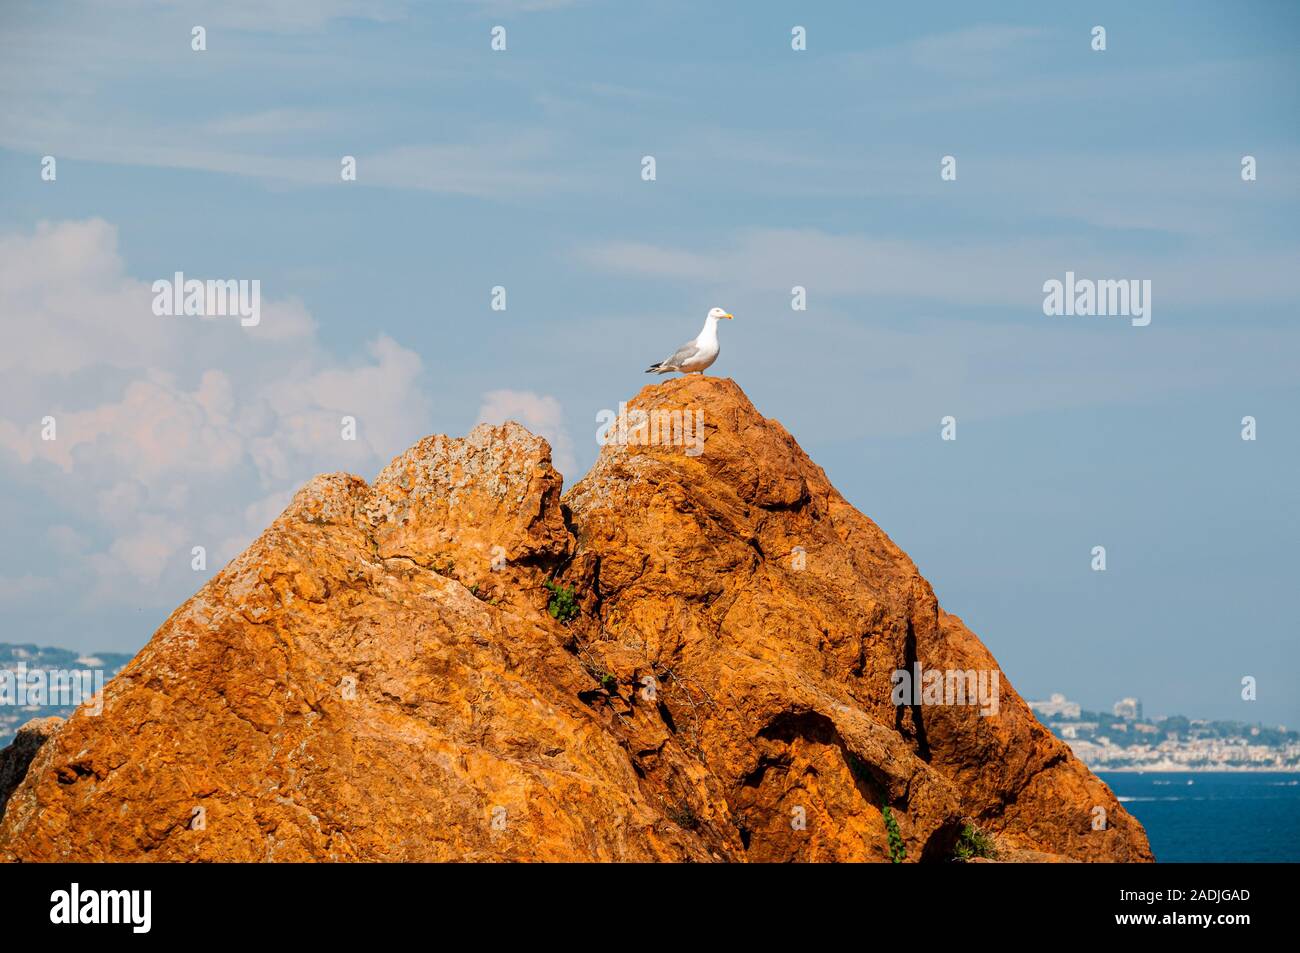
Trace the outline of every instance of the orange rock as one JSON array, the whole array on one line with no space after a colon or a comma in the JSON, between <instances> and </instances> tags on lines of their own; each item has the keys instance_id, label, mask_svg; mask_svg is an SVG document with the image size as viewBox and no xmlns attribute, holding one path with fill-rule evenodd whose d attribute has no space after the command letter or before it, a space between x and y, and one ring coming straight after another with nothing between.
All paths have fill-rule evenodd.
<instances>
[{"instance_id":1,"label":"orange rock","mask_svg":"<svg viewBox=\"0 0 1300 953\"><path fill-rule=\"evenodd\" d=\"M910 560L875 524L849 506L779 424L762 418L732 381L690 376L647 387L630 405L645 411L704 411L704 452L671 443L606 446L590 473L564 497L545 442L516 425L478 427L465 440L429 436L390 463L372 486L343 473L316 477L259 539L174 613L127 668L106 686L102 716L79 710L41 744L0 820L0 857L9 860L889 860L887 804L910 860L945 860L966 820L993 834L1009 856L1087 860L1151 860L1143 830L1099 781L1038 723L973 634L942 609ZM913 667L998 673L998 714L983 717L973 705L893 704L893 672ZM574 592L580 613L566 624L548 613L550 579ZM1091 829L1097 806L1105 810L1105 830Z\"/></svg>"}]
</instances>

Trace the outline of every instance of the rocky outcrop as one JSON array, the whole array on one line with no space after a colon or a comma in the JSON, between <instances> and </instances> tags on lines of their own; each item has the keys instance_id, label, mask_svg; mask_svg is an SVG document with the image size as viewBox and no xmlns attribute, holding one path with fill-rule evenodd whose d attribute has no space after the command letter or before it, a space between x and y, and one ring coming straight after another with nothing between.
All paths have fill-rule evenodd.
<instances>
[{"instance_id":1,"label":"rocky outcrop","mask_svg":"<svg viewBox=\"0 0 1300 953\"><path fill-rule=\"evenodd\" d=\"M79 710L38 749L0 821L0 857L10 860L889 860L891 825L909 860L946 860L964 823L990 832L1010 856L1097 860L1151 860L1144 834L1107 788L1037 722L975 636L940 607L909 558L872 522L847 504L779 424L761 417L732 381L695 376L647 387L631 405L664 425L647 446L632 427L564 497L545 442L516 425L480 426L464 440L430 436L393 461L372 485L342 473L315 478L256 542L171 616L131 664L106 686L102 716ZM895 704L895 671L950 673L997 685L996 714L918 694ZM692 443L672 411L702 412L704 444Z\"/></svg>"},{"instance_id":2,"label":"rocky outcrop","mask_svg":"<svg viewBox=\"0 0 1300 953\"><path fill-rule=\"evenodd\" d=\"M26 776L31 762L40 748L62 723L63 719L56 716L31 719L19 728L10 744L0 750L0 818L3 818L10 796Z\"/></svg>"}]
</instances>

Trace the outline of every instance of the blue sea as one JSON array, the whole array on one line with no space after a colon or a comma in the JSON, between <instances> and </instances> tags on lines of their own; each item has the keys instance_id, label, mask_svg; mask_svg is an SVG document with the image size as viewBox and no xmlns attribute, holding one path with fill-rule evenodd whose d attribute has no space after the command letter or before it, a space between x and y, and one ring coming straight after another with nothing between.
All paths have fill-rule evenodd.
<instances>
[{"instance_id":1,"label":"blue sea","mask_svg":"<svg viewBox=\"0 0 1300 953\"><path fill-rule=\"evenodd\" d=\"M1128 810L1143 823L1157 862L1300 862L1300 775L1293 773L1232 773L1222 772L1150 773L1097 772Z\"/></svg>"}]
</instances>

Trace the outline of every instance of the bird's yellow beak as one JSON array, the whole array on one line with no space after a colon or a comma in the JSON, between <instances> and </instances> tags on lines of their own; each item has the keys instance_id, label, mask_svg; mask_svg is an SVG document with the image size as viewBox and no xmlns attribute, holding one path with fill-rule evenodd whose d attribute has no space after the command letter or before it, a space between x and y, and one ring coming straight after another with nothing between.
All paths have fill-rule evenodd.
<instances>
[{"instance_id":1,"label":"bird's yellow beak","mask_svg":"<svg viewBox=\"0 0 1300 953\"><path fill-rule=\"evenodd\" d=\"M733 319L734 315L730 313L727 313L722 316L728 319Z\"/></svg>"}]
</instances>

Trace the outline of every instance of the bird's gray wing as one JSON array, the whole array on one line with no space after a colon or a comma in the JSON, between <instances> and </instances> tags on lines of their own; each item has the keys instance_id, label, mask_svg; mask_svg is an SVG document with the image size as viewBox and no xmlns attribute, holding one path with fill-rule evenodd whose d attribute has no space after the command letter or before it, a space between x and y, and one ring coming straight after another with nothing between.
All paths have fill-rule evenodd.
<instances>
[{"instance_id":1,"label":"bird's gray wing","mask_svg":"<svg viewBox=\"0 0 1300 953\"><path fill-rule=\"evenodd\" d=\"M699 348L694 340L684 344L668 358L660 363L659 367L666 368L679 368L697 354L699 353Z\"/></svg>"}]
</instances>

